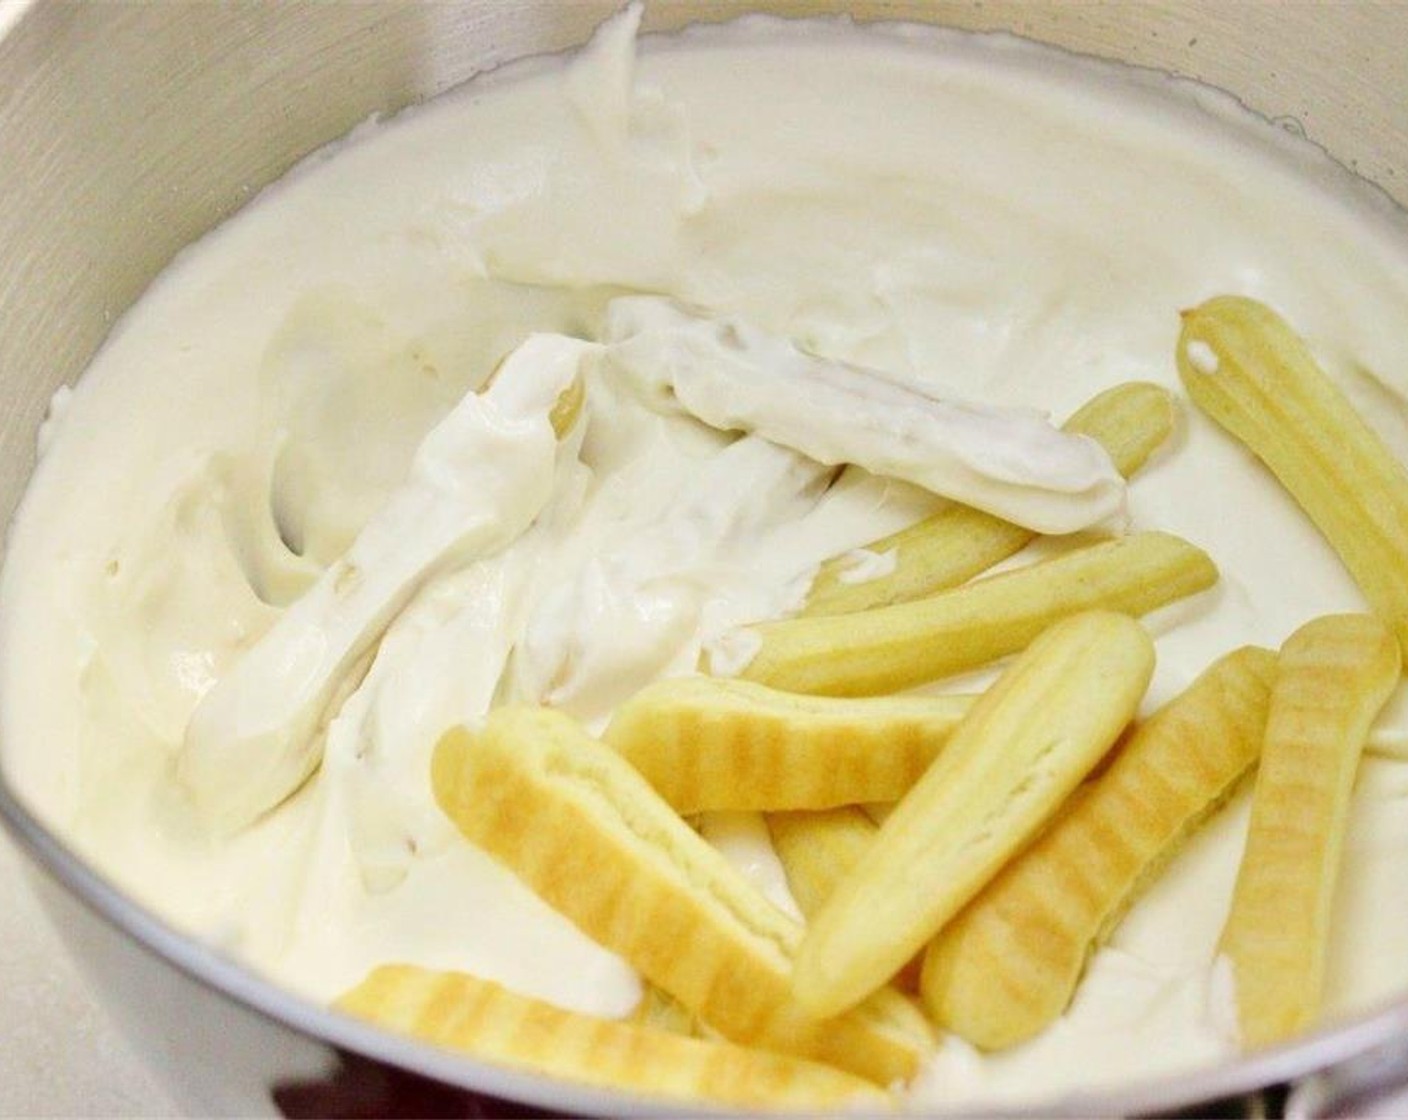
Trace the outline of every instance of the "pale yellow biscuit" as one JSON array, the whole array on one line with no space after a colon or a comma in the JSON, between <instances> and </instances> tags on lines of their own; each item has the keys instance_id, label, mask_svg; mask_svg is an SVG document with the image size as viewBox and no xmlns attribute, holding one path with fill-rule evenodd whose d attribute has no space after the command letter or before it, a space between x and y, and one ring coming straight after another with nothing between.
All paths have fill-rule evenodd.
<instances>
[{"instance_id":1,"label":"pale yellow biscuit","mask_svg":"<svg viewBox=\"0 0 1408 1120\"><path fill-rule=\"evenodd\" d=\"M1326 948L1332 927L1331 907L1357 764L1372 723L1397 684L1402 663L1398 642L1386 625L1368 614L1322 616L1297 630L1281 648L1278 674L1271 698L1247 841L1220 947L1232 963L1242 1041L1249 1046L1267 1045L1313 1026L1322 998Z\"/></svg>"},{"instance_id":2,"label":"pale yellow biscuit","mask_svg":"<svg viewBox=\"0 0 1408 1120\"><path fill-rule=\"evenodd\" d=\"M795 985L798 1000L818 1015L838 1014L886 982L952 918L1042 826L1109 748L1135 712L1153 671L1154 654L1151 640L1139 624L1125 615L1090 611L1061 622L1037 639L974 705L943 753L881 826L875 840L817 914L797 954Z\"/></svg>"},{"instance_id":3,"label":"pale yellow biscuit","mask_svg":"<svg viewBox=\"0 0 1408 1120\"><path fill-rule=\"evenodd\" d=\"M1103 609L1138 615L1210 587L1217 580L1217 570L1204 552L1176 536L1159 532L1143 532L1090 546L909 603L832 617L786 619L754 627L762 646L741 675L781 690L839 696L875 695L898 690L966 671L1020 650L1054 622L1084 610Z\"/></svg>"},{"instance_id":4,"label":"pale yellow biscuit","mask_svg":"<svg viewBox=\"0 0 1408 1120\"><path fill-rule=\"evenodd\" d=\"M1035 532L956 502L911 527L863 546L879 556L894 553L894 571L877 578L851 583L846 577L852 563L847 555L823 562L808 594L802 616L834 615L879 607L927 596L958 585L1020 551L1037 536ZM1170 392L1151 383L1131 382L1112 387L1093 398L1067 420L1063 430L1092 437L1104 447L1118 471L1127 478L1137 472L1174 429L1177 406Z\"/></svg>"},{"instance_id":5,"label":"pale yellow biscuit","mask_svg":"<svg viewBox=\"0 0 1408 1120\"><path fill-rule=\"evenodd\" d=\"M842 699L785 693L752 682L704 677L682 677L651 684L618 708L603 736L677 811L822 809L868 801L898 800L931 763L971 703L971 697Z\"/></svg>"},{"instance_id":6,"label":"pale yellow biscuit","mask_svg":"<svg viewBox=\"0 0 1408 1120\"><path fill-rule=\"evenodd\" d=\"M1256 647L1245 647L1221 659L1126 738L1109 767L1083 787L1054 822L1008 865L939 934L926 951L921 990L926 1006L941 1025L983 1049L999 1049L1027 1040L1054 1021L1069 1004L1090 952L1107 937L1142 888L1155 877L1199 823L1221 804L1254 765L1261 746L1277 655Z\"/></svg>"},{"instance_id":7,"label":"pale yellow biscuit","mask_svg":"<svg viewBox=\"0 0 1408 1120\"><path fill-rule=\"evenodd\" d=\"M792 898L805 917L812 919L873 842L879 826L866 810L854 805L827 810L768 813L765 818L776 855L782 865ZM917 993L922 957L916 956L896 974L894 986L902 992Z\"/></svg>"},{"instance_id":8,"label":"pale yellow biscuit","mask_svg":"<svg viewBox=\"0 0 1408 1120\"><path fill-rule=\"evenodd\" d=\"M595 940L620 954L639 972L714 1029L734 1041L817 1059L888 1085L912 1076L933 1038L919 1011L893 992L837 1018L818 1018L799 1005L791 994L792 956L802 934L797 922L782 913L679 817L622 758L564 715L546 709L509 707L493 711L477 734L460 727L447 732L433 753L432 778L437 801L466 837L512 868L533 890Z\"/></svg>"},{"instance_id":9,"label":"pale yellow biscuit","mask_svg":"<svg viewBox=\"0 0 1408 1120\"><path fill-rule=\"evenodd\" d=\"M796 1110L844 1106L885 1109L888 1097L866 1081L821 1064L719 1041L692 1038L631 1023L591 1017L512 992L495 983L462 973L432 971L406 965L389 965L376 968L363 982L336 1001L336 1008L390 1029L488 1061L594 1087L621 1090L664 1101L717 1103L741 1107Z\"/></svg>"},{"instance_id":10,"label":"pale yellow biscuit","mask_svg":"<svg viewBox=\"0 0 1408 1120\"><path fill-rule=\"evenodd\" d=\"M803 916L812 919L874 840L879 827L864 811L854 805L827 810L769 813L765 818L776 854L783 867L790 892Z\"/></svg>"},{"instance_id":11,"label":"pale yellow biscuit","mask_svg":"<svg viewBox=\"0 0 1408 1120\"><path fill-rule=\"evenodd\" d=\"M1403 649L1408 652L1408 472L1320 368L1303 340L1270 307L1245 297L1220 296L1184 313L1176 355L1179 373L1193 401L1267 465L1338 554L1374 609L1394 630Z\"/></svg>"}]
</instances>

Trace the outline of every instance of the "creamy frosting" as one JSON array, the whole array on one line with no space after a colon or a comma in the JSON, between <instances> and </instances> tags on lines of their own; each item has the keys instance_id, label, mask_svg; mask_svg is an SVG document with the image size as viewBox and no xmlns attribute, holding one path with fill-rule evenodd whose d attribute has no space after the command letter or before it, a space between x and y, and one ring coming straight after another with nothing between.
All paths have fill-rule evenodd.
<instances>
[{"instance_id":1,"label":"creamy frosting","mask_svg":"<svg viewBox=\"0 0 1408 1120\"><path fill-rule=\"evenodd\" d=\"M787 340L772 336L737 318L719 319L692 313L660 297L638 296L614 300L607 309L605 329L609 361L657 400L665 400L717 429L753 432L822 464L855 464L881 476L903 480L1041 532L1068 533L1093 526L1121 511L1125 485L1102 447L1089 437L1062 433L1034 412L943 399L933 384L808 355Z\"/></svg>"},{"instance_id":2,"label":"creamy frosting","mask_svg":"<svg viewBox=\"0 0 1408 1120\"><path fill-rule=\"evenodd\" d=\"M286 799L321 761L321 724L356 687L356 668L421 585L438 570L457 567L501 550L533 523L551 494L558 438L549 416L577 379L589 344L557 335L534 334L507 358L484 393L469 393L422 439L407 476L360 530L349 547L202 696L186 727L177 776L216 827L241 827Z\"/></svg>"},{"instance_id":3,"label":"creamy frosting","mask_svg":"<svg viewBox=\"0 0 1408 1120\"><path fill-rule=\"evenodd\" d=\"M895 573L898 561L898 550L892 547L883 552L876 552L872 549L861 548L850 550L842 555L841 559L845 565L839 573L837 579L844 584L858 584L885 577Z\"/></svg>"},{"instance_id":4,"label":"creamy frosting","mask_svg":"<svg viewBox=\"0 0 1408 1120\"><path fill-rule=\"evenodd\" d=\"M602 342L611 300L641 293L751 326L807 354L982 404L1065 416L1110 383L1139 378L1173 386L1177 310L1223 290L1262 297L1291 318L1398 454L1408 456L1400 370L1408 369L1408 240L1401 217L1313 151L1208 92L1004 39L830 22L747 21L636 44L633 7L576 57L510 66L316 157L180 258L121 323L76 389L56 398L40 465L13 530L0 598L0 702L6 774L53 827L140 901L303 994L327 1000L388 958L469 970L572 1008L619 1016L640 996L637 978L460 837L434 806L425 773L438 732L506 700L547 700L599 727L615 703L651 679L749 655L747 623L795 609L820 561L864 546L938 508L932 494L851 465L838 472L756 434L739 437L654 405L626 378L589 377L582 421L562 454L546 432L525 440L533 486L502 491L503 537L421 577L398 576L365 665L335 660L349 694L327 706L320 768L291 798L232 836L212 834L176 777L190 716L311 601L416 473L417 447L534 332ZM1240 854L1246 794L1195 837L1095 959L1068 1015L1013 1053L981 1057L949 1039L913 1090L921 1102L1038 1096L1216 1061L1236 1052L1213 953ZM1190 408L1179 435L1128 488L1129 523L1179 533L1211 552L1224 577L1215 590L1150 617L1160 662L1147 707L1171 697L1220 653L1250 640L1274 646L1313 614L1365 606L1337 559L1265 471ZM1401 697L1378 723L1356 790L1329 963L1331 1016L1366 1008L1408 988L1408 887L1398 869L1408 833L1408 703ZM775 897L787 901L756 817L708 819L703 830Z\"/></svg>"}]
</instances>

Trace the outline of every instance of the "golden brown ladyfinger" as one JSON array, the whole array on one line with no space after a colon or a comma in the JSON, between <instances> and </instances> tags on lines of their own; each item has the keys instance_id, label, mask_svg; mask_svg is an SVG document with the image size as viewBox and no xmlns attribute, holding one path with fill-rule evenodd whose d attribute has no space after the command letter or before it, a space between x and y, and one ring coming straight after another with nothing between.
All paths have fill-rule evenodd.
<instances>
[{"instance_id":1,"label":"golden brown ladyfinger","mask_svg":"<svg viewBox=\"0 0 1408 1120\"><path fill-rule=\"evenodd\" d=\"M1400 646L1386 624L1365 613L1319 617L1295 631L1282 647L1253 797L1249 832L1220 948L1232 963L1242 1041L1249 1046L1267 1045L1312 1026L1321 1003L1326 947L1331 931L1331 906L1355 774L1372 723L1397 684L1401 666Z\"/></svg>"},{"instance_id":2,"label":"golden brown ladyfinger","mask_svg":"<svg viewBox=\"0 0 1408 1120\"><path fill-rule=\"evenodd\" d=\"M565 715L541 708L507 707L492 712L478 732L452 728L440 741L433 757L432 778L437 801L466 837L512 868L533 890L595 940L620 954L650 981L731 1040L831 1063L886 1085L911 1077L932 1038L916 1008L893 993L837 1018L823 1019L803 1009L791 995L792 956L802 932L796 922L782 913L681 819L628 763Z\"/></svg>"},{"instance_id":3,"label":"golden brown ladyfinger","mask_svg":"<svg viewBox=\"0 0 1408 1120\"><path fill-rule=\"evenodd\" d=\"M831 617L786 619L753 627L762 645L741 676L783 690L838 696L876 695L946 677L1018 651L1054 622L1080 611L1102 609L1138 615L1212 586L1218 570L1203 551L1175 536L1160 532L1143 532L1083 548L910 603Z\"/></svg>"},{"instance_id":4,"label":"golden brown ladyfinger","mask_svg":"<svg viewBox=\"0 0 1408 1120\"><path fill-rule=\"evenodd\" d=\"M1034 834L1110 747L1135 712L1155 664L1152 642L1141 626L1126 615L1090 611L1060 622L1036 640L974 705L932 767L886 819L872 845L815 916L796 958L795 987L799 1001L821 1016L852 1006L890 978L950 920Z\"/></svg>"},{"instance_id":5,"label":"golden brown ladyfinger","mask_svg":"<svg viewBox=\"0 0 1408 1120\"><path fill-rule=\"evenodd\" d=\"M602 738L628 760L677 811L822 809L861 802L898 800L933 760L971 703L971 697L837 699L781 692L752 682L696 676L662 681L642 689L616 711Z\"/></svg>"},{"instance_id":6,"label":"golden brown ladyfinger","mask_svg":"<svg viewBox=\"0 0 1408 1120\"><path fill-rule=\"evenodd\" d=\"M885 1109L887 1096L866 1081L821 1064L719 1041L692 1038L631 1023L588 1016L509 991L498 984L463 973L433 971L407 965L380 966L335 1004L339 1010L396 1031L488 1061L594 1087L627 1091L662 1100L779 1109L816 1109L843 1106Z\"/></svg>"},{"instance_id":7,"label":"golden brown ladyfinger","mask_svg":"<svg viewBox=\"0 0 1408 1120\"><path fill-rule=\"evenodd\" d=\"M1265 305L1245 297L1221 295L1185 313L1176 355L1180 376L1194 402L1266 464L1338 554L1374 609L1394 630L1404 650L1408 650L1408 472L1321 369L1305 343L1280 316Z\"/></svg>"},{"instance_id":8,"label":"golden brown ladyfinger","mask_svg":"<svg viewBox=\"0 0 1408 1120\"><path fill-rule=\"evenodd\" d=\"M1106 939L1135 897L1173 855L1193 829L1224 801L1254 764L1260 750L1277 658L1270 650L1247 646L1220 659L1188 688L1130 733L1108 768L1089 782L1043 833L1000 872L928 945L921 983L922 999L937 1022L982 1049L998 1049L1025 1041L1054 1021L1068 1006L1091 950Z\"/></svg>"}]
</instances>

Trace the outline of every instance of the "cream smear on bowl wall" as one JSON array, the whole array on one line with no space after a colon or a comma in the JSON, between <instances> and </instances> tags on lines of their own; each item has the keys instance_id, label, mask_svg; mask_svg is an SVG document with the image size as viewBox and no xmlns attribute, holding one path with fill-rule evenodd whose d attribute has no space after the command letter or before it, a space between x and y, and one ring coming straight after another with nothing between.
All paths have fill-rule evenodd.
<instances>
[{"instance_id":1,"label":"cream smear on bowl wall","mask_svg":"<svg viewBox=\"0 0 1408 1120\"><path fill-rule=\"evenodd\" d=\"M557 449L511 424L474 445L468 494L497 512L474 548L445 547L421 574L384 587L385 635L351 651L316 770L294 795L248 824L214 827L176 772L196 704L347 552L409 478L420 441L533 332L594 353L618 297L654 295L962 400L1066 416L1100 390L1131 379L1178 387L1173 358L1179 310L1223 291L1264 299L1293 322L1399 456L1408 459L1408 427L1394 372L1408 368L1408 244L1399 214L1325 158L1211 92L993 36L757 18L636 43L637 10L627 9L576 57L518 63L318 154L179 259L119 325L76 389L57 398L4 570L0 705L8 775L41 816L142 904L312 1000L328 1002L386 960L468 971L574 1010L624 1017L642 996L638 977L456 832L431 799L428 758L440 731L505 701L546 701L600 729L615 706L653 679L748 658L745 624L796 609L818 564L910 524L940 504L921 487L849 467L841 476L760 436L727 437L622 379L590 378L581 423ZM1230 996L1214 958L1246 827L1245 792L1202 828L1094 958L1067 1015L1029 1044L988 1057L949 1037L910 1090L916 1103L1035 1097L1185 1069L1235 1056ZM1311 616L1365 605L1335 556L1273 479L1208 420L1185 406L1181 428L1100 529L1164 529L1207 549L1223 575L1216 589L1150 617L1159 660L1147 707L1173 696L1220 654L1250 641L1274 647ZM1378 721L1359 775L1335 910L1327 1014L1367 1009L1408 988L1408 888L1393 861L1408 843L1408 714L1398 702ZM788 910L793 907L757 816L706 815L700 829ZM857 551L855 580L886 573L886 558ZM411 550L430 530L413 515L392 536Z\"/></svg>"}]
</instances>

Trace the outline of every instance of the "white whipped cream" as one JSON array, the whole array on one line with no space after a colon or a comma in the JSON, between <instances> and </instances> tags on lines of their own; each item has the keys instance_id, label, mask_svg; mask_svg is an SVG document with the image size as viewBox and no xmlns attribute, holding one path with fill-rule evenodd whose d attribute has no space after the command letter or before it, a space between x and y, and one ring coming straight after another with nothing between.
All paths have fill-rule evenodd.
<instances>
[{"instance_id":1,"label":"white whipped cream","mask_svg":"<svg viewBox=\"0 0 1408 1120\"><path fill-rule=\"evenodd\" d=\"M558 437L548 417L575 379L590 345L558 335L534 334L505 360L491 386L482 393L468 393L426 436L415 452L408 476L360 530L352 544L202 696L187 726L177 774L211 822L222 829L243 826L290 795L321 761L321 724L356 687L356 668L417 591L437 570L456 568L500 550L526 530L551 496Z\"/></svg>"},{"instance_id":2,"label":"white whipped cream","mask_svg":"<svg viewBox=\"0 0 1408 1120\"><path fill-rule=\"evenodd\" d=\"M6 774L49 822L137 899L313 999L329 999L386 959L470 970L571 1008L623 1015L640 994L635 976L459 837L431 801L425 770L437 734L505 699L550 699L596 725L619 698L657 676L692 670L704 648L737 656L747 623L795 608L816 565L910 524L938 506L924 490L850 467L837 474L751 435L736 440L679 413L661 414L611 378L592 379L582 426L567 454L544 454L513 530L471 562L407 582L362 678L328 719L321 769L287 801L232 837L210 837L173 774L191 714L335 567L407 481L420 442L532 332L602 340L606 308L624 293L645 293L749 324L814 356L987 404L1066 416L1100 389L1137 377L1173 386L1177 310L1223 290L1265 298L1296 323L1398 454L1408 457L1401 370L1408 369L1408 239L1402 219L1313 152L1212 94L1019 44L926 31L755 20L635 46L631 8L578 57L508 67L309 162L177 261L120 325L57 417L13 534L0 594L0 737ZM950 1041L913 1090L921 1102L1040 1096L1217 1061L1234 1053L1212 956L1240 854L1245 796L1198 834L1097 957L1068 1015L1012 1054L983 1058ZM1174 695L1218 655L1249 640L1275 646L1311 615L1365 605L1336 558L1265 471L1191 408L1179 435L1128 488L1130 524L1180 533L1210 552L1224 573L1218 589L1151 619L1160 659L1148 706ZM1399 871L1408 827L1408 707L1402 697L1379 722L1355 793L1329 964L1329 1015L1360 1010L1408 989L1408 883ZM776 892L755 818L710 821L707 832Z\"/></svg>"},{"instance_id":3,"label":"white whipped cream","mask_svg":"<svg viewBox=\"0 0 1408 1120\"><path fill-rule=\"evenodd\" d=\"M883 552L877 552L871 549L851 549L840 557L844 565L837 577L840 583L851 585L859 584L889 576L897 570L898 550L892 547Z\"/></svg>"},{"instance_id":4,"label":"white whipped cream","mask_svg":"<svg viewBox=\"0 0 1408 1120\"><path fill-rule=\"evenodd\" d=\"M669 402L717 429L753 432L824 464L856 464L880 476L901 479L1041 532L1065 533L1087 528L1122 511L1125 484L1102 447L1092 438L1060 432L1035 412L944 399L932 383L815 357L737 318L717 319L694 314L660 297L637 296L614 300L607 310L605 333L610 361L657 401Z\"/></svg>"}]
</instances>

